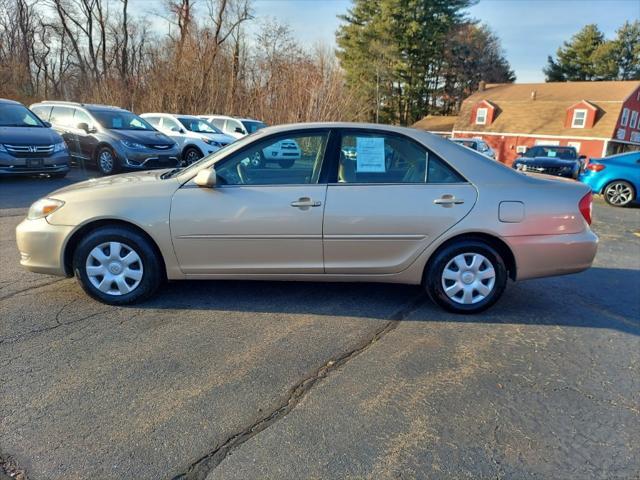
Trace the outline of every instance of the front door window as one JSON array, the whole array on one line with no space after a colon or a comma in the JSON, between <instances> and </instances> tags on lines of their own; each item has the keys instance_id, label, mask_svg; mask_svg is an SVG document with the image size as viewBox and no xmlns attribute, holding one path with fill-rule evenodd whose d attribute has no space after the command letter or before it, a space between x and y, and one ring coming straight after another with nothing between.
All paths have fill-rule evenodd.
<instances>
[{"instance_id":1,"label":"front door window","mask_svg":"<svg viewBox=\"0 0 640 480\"><path fill-rule=\"evenodd\" d=\"M259 142L215 166L219 185L292 185L315 184L318 180L328 138L328 131L314 134L302 133L285 138L275 137Z\"/></svg>"}]
</instances>

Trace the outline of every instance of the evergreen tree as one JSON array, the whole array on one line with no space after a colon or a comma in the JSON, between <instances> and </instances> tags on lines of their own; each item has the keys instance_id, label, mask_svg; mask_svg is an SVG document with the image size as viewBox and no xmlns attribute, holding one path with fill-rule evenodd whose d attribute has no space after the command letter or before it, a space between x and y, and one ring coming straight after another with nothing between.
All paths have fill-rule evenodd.
<instances>
[{"instance_id":1,"label":"evergreen tree","mask_svg":"<svg viewBox=\"0 0 640 480\"><path fill-rule=\"evenodd\" d=\"M596 25L587 25L559 48L555 59L549 56L547 65L544 69L547 82L564 81L607 80L627 80L640 78L640 21L636 21L632 23L626 22L617 32L617 38L613 40L606 40L603 34Z\"/></svg>"},{"instance_id":2,"label":"evergreen tree","mask_svg":"<svg viewBox=\"0 0 640 480\"><path fill-rule=\"evenodd\" d=\"M344 22L337 32L338 56L346 75L348 85L361 101L370 106L370 118L382 122L408 124L425 115L434 104L450 34L463 20L463 10L472 4L474 0L354 0L354 4L347 14L340 17Z\"/></svg>"}]
</instances>

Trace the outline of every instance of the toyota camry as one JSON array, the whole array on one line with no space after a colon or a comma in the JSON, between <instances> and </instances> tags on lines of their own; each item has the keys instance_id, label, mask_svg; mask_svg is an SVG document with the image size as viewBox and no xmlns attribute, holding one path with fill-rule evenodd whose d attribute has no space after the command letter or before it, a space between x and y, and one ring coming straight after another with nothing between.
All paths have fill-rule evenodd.
<instances>
[{"instance_id":1,"label":"toyota camry","mask_svg":"<svg viewBox=\"0 0 640 480\"><path fill-rule=\"evenodd\" d=\"M207 279L367 282L387 282L422 285L433 301L451 312L474 313L488 308L500 298L508 282L577 272L590 268L596 252L597 238L590 229L592 193L585 184L515 171L476 152L421 130L379 125L340 123L311 123L264 128L225 147L186 168L123 174L84 181L58 190L34 203L16 231L22 266L34 272L76 277L87 294L105 303L119 305L140 301L152 295L164 280ZM294 141L300 149L289 168L256 161L282 140Z\"/></svg>"}]
</instances>

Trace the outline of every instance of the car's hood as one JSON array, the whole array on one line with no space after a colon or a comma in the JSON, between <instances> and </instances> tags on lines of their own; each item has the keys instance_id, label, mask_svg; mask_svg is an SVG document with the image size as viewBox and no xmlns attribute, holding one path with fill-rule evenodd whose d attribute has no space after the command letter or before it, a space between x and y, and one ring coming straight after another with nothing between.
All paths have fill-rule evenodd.
<instances>
[{"instance_id":1,"label":"car's hood","mask_svg":"<svg viewBox=\"0 0 640 480\"><path fill-rule=\"evenodd\" d=\"M168 170L149 170L151 171L130 172L111 176L94 178L67 186L52 192L49 196L55 198L59 195L90 189L120 189L125 188L136 189L143 188L147 185L153 183L169 181L161 179L161 175Z\"/></svg>"},{"instance_id":2,"label":"car's hood","mask_svg":"<svg viewBox=\"0 0 640 480\"><path fill-rule=\"evenodd\" d=\"M542 167L573 167L579 160L565 160L557 158L543 157L535 157L531 158L521 157L516 160L517 163L533 166Z\"/></svg>"},{"instance_id":3,"label":"car's hood","mask_svg":"<svg viewBox=\"0 0 640 480\"><path fill-rule=\"evenodd\" d=\"M0 127L0 144L31 145L49 145L62 142L63 141L61 136L51 128L37 127Z\"/></svg>"},{"instance_id":4,"label":"car's hood","mask_svg":"<svg viewBox=\"0 0 640 480\"><path fill-rule=\"evenodd\" d=\"M176 143L166 135L160 132L154 131L118 130L117 133L120 139L132 142L140 143L146 145L150 144L167 145L171 145Z\"/></svg>"},{"instance_id":5,"label":"car's hood","mask_svg":"<svg viewBox=\"0 0 640 480\"><path fill-rule=\"evenodd\" d=\"M215 141L227 145L225 144L233 143L236 139L236 138L225 134L211 133L204 133L201 135Z\"/></svg>"}]
</instances>

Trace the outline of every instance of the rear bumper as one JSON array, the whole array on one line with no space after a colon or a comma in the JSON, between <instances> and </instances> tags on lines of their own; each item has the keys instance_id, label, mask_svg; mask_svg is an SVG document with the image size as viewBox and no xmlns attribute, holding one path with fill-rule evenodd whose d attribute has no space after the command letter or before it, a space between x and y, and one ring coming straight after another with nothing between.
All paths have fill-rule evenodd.
<instances>
[{"instance_id":1,"label":"rear bumper","mask_svg":"<svg viewBox=\"0 0 640 480\"><path fill-rule=\"evenodd\" d=\"M16 238L18 249L20 253L20 264L29 271L53 275L66 276L63 261L64 246L74 227L53 225L49 224L45 218L34 220L23 220L16 228Z\"/></svg>"},{"instance_id":2,"label":"rear bumper","mask_svg":"<svg viewBox=\"0 0 640 480\"><path fill-rule=\"evenodd\" d=\"M517 279L519 280L576 273L587 269L591 267L597 251L598 238L589 228L578 234L525 236L511 237L505 238L514 255L517 268Z\"/></svg>"}]
</instances>

